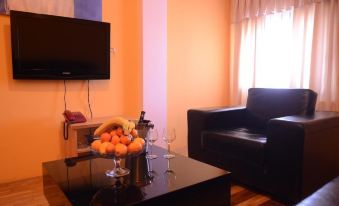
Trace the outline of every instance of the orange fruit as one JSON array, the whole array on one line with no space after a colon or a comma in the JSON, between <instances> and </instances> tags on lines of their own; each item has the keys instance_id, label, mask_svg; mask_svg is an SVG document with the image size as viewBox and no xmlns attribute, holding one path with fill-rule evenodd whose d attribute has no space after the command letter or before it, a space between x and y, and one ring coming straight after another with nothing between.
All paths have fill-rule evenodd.
<instances>
[{"instance_id":1,"label":"orange fruit","mask_svg":"<svg viewBox=\"0 0 339 206\"><path fill-rule=\"evenodd\" d=\"M139 142L142 146L142 148L145 144L145 140L142 138L138 137L134 139L133 142Z\"/></svg>"},{"instance_id":2,"label":"orange fruit","mask_svg":"<svg viewBox=\"0 0 339 206\"><path fill-rule=\"evenodd\" d=\"M142 146L141 143L137 142L134 142L134 141L130 143L127 148L128 152L128 153L133 154L135 154L141 151L142 150Z\"/></svg>"},{"instance_id":3,"label":"orange fruit","mask_svg":"<svg viewBox=\"0 0 339 206\"><path fill-rule=\"evenodd\" d=\"M111 141L111 143L115 145L119 143L120 143L120 137L116 135L114 136L112 136Z\"/></svg>"},{"instance_id":4,"label":"orange fruit","mask_svg":"<svg viewBox=\"0 0 339 206\"><path fill-rule=\"evenodd\" d=\"M115 156L119 157L123 157L126 156L127 152L127 146L121 143L117 143L119 144L115 145Z\"/></svg>"},{"instance_id":5,"label":"orange fruit","mask_svg":"<svg viewBox=\"0 0 339 206\"><path fill-rule=\"evenodd\" d=\"M96 140L91 143L91 148L96 151L100 151L99 150L101 143L102 145L101 140Z\"/></svg>"},{"instance_id":6,"label":"orange fruit","mask_svg":"<svg viewBox=\"0 0 339 206\"><path fill-rule=\"evenodd\" d=\"M103 142L109 142L111 139L111 135L107 132L105 132L100 135L100 140Z\"/></svg>"},{"instance_id":7,"label":"orange fruit","mask_svg":"<svg viewBox=\"0 0 339 206\"><path fill-rule=\"evenodd\" d=\"M116 135L116 130L112 130L110 133L110 134L112 137Z\"/></svg>"},{"instance_id":8,"label":"orange fruit","mask_svg":"<svg viewBox=\"0 0 339 206\"><path fill-rule=\"evenodd\" d=\"M104 142L100 145L99 149L99 152L101 155L106 154L106 147L108 146L109 142Z\"/></svg>"},{"instance_id":9,"label":"orange fruit","mask_svg":"<svg viewBox=\"0 0 339 206\"><path fill-rule=\"evenodd\" d=\"M120 142L123 144L128 145L132 142L131 141L129 137L125 135L122 135L120 138Z\"/></svg>"},{"instance_id":10,"label":"orange fruit","mask_svg":"<svg viewBox=\"0 0 339 206\"><path fill-rule=\"evenodd\" d=\"M106 147L106 153L109 154L114 154L115 150L115 145L111 143L108 143Z\"/></svg>"},{"instance_id":11,"label":"orange fruit","mask_svg":"<svg viewBox=\"0 0 339 206\"><path fill-rule=\"evenodd\" d=\"M123 133L124 133L122 128L120 127L119 126L116 130L116 133L119 137L123 135Z\"/></svg>"},{"instance_id":12,"label":"orange fruit","mask_svg":"<svg viewBox=\"0 0 339 206\"><path fill-rule=\"evenodd\" d=\"M129 133L135 138L138 136L138 131L135 129L131 129L133 130Z\"/></svg>"}]
</instances>

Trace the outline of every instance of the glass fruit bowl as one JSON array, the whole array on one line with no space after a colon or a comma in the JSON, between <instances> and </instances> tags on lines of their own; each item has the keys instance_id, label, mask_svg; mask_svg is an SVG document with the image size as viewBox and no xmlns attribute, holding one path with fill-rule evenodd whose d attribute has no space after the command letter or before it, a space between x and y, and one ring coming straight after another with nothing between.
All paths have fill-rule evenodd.
<instances>
[{"instance_id":1,"label":"glass fruit bowl","mask_svg":"<svg viewBox=\"0 0 339 206\"><path fill-rule=\"evenodd\" d=\"M101 158L112 159L114 166L112 170L106 171L106 176L113 177L120 177L128 175L130 172L130 170L121 166L121 160L126 158L128 156L137 156L141 154L141 153L145 151L145 141L141 138L134 138L133 140L127 141L124 143L111 141L102 141L102 137L101 139L94 140L91 144L91 151L93 155Z\"/></svg>"}]
</instances>

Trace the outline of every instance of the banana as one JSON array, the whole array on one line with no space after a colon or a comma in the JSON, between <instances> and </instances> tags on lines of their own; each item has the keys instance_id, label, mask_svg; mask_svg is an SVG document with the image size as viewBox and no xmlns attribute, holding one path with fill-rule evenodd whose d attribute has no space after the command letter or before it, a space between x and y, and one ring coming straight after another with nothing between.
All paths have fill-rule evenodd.
<instances>
[{"instance_id":1,"label":"banana","mask_svg":"<svg viewBox=\"0 0 339 206\"><path fill-rule=\"evenodd\" d=\"M102 124L95 130L94 135L95 136L99 136L103 133L106 132L114 126L118 125L122 127L123 130L125 135L128 135L135 127L135 126L134 122L128 120L122 117L114 117L110 119Z\"/></svg>"}]
</instances>

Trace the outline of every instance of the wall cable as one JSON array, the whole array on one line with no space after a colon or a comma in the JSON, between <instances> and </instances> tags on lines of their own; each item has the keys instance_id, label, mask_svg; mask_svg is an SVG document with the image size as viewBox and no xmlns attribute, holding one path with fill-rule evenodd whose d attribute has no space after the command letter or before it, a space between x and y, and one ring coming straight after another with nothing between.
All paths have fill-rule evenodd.
<instances>
[{"instance_id":1,"label":"wall cable","mask_svg":"<svg viewBox=\"0 0 339 206\"><path fill-rule=\"evenodd\" d=\"M64 110L68 109L67 108L66 96L67 88L66 84L66 80L64 80Z\"/></svg>"},{"instance_id":2,"label":"wall cable","mask_svg":"<svg viewBox=\"0 0 339 206\"><path fill-rule=\"evenodd\" d=\"M68 140L68 131L70 123L65 120L64 123L63 131L63 135L65 140ZM67 106L66 95L67 91L66 80L64 80L64 111L67 110Z\"/></svg>"},{"instance_id":3,"label":"wall cable","mask_svg":"<svg viewBox=\"0 0 339 206\"><path fill-rule=\"evenodd\" d=\"M90 113L91 120L93 117L92 110L90 100L90 80L86 80L88 81L87 96L88 105Z\"/></svg>"}]
</instances>

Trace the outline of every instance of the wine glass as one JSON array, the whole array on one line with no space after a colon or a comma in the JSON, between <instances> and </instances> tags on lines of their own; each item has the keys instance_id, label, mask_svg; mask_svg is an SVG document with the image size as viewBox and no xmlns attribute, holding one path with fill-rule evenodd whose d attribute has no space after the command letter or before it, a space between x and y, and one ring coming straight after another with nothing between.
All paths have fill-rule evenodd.
<instances>
[{"instance_id":1,"label":"wine glass","mask_svg":"<svg viewBox=\"0 0 339 206\"><path fill-rule=\"evenodd\" d=\"M158 157L157 155L152 153L152 149L153 145L158 138L158 132L156 128L150 128L148 132L147 139L148 142L150 147L149 146L150 152L151 153L147 153L146 158L149 159L154 159Z\"/></svg>"},{"instance_id":2,"label":"wine glass","mask_svg":"<svg viewBox=\"0 0 339 206\"><path fill-rule=\"evenodd\" d=\"M171 168L171 164L170 163L171 159L167 159L167 167L165 171L166 172L170 173L174 173L174 172Z\"/></svg>"},{"instance_id":3,"label":"wine glass","mask_svg":"<svg viewBox=\"0 0 339 206\"><path fill-rule=\"evenodd\" d=\"M172 130L172 128L170 129L164 129L163 132L163 136L162 136L164 141L167 143L167 154L164 155L164 158L168 159L173 158L176 156L173 154L171 154L170 148L170 144L176 139L176 135L174 127Z\"/></svg>"},{"instance_id":4,"label":"wine glass","mask_svg":"<svg viewBox=\"0 0 339 206\"><path fill-rule=\"evenodd\" d=\"M170 163L171 159L167 159L167 168L164 173L165 184L169 186L171 186L175 184L176 179L176 175L175 171L171 169Z\"/></svg>"}]
</instances>

